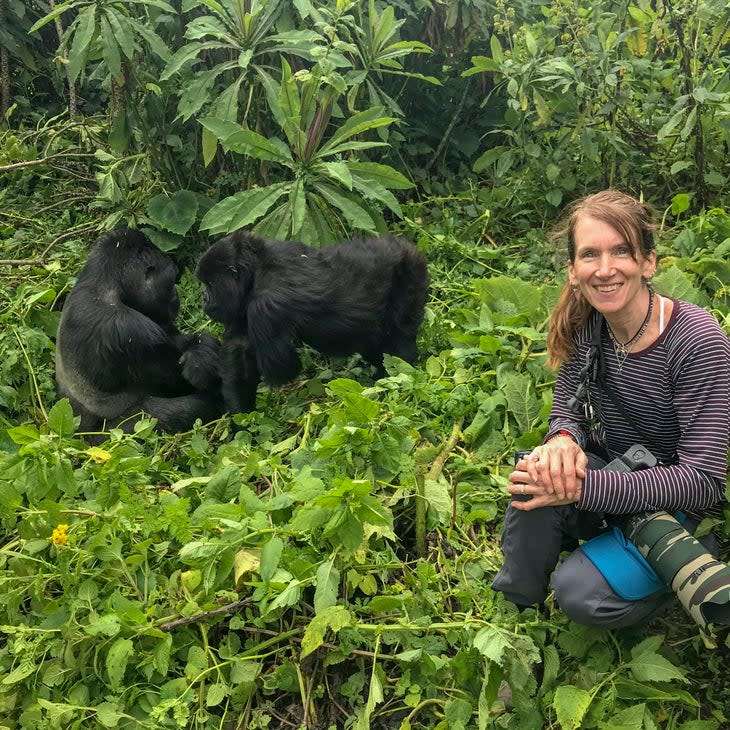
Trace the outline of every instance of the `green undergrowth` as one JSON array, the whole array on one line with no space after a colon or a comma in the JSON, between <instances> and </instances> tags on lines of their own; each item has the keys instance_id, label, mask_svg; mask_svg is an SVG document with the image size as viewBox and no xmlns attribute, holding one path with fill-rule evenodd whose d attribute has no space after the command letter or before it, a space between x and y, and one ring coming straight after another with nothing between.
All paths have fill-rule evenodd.
<instances>
[{"instance_id":1,"label":"green undergrowth","mask_svg":"<svg viewBox=\"0 0 730 730\"><path fill-rule=\"evenodd\" d=\"M60 305L84 256L80 238L62 243L52 262L9 276L0 286L0 414L0 729L118 728L122 729L347 728L531 729L560 728L716 730L728 726L727 656L722 632L703 640L681 611L634 631L599 632L570 623L558 610L518 612L489 588L500 561L498 538L507 501L506 479L513 452L539 443L545 429L555 374L544 366L545 326L559 288L561 263L538 232L506 242L493 239L467 197L406 207L403 232L427 252L433 286L415 367L389 358L387 377L374 382L358 360L331 362L307 352L303 377L278 391L260 390L257 412L228 418L174 436L157 434L147 420L133 437L112 432L108 441L93 448L74 435L76 422L67 401L55 402L52 373L53 339ZM660 235L664 262L655 282L662 291L704 304L730 332L728 309L730 218L718 208ZM203 327L192 276L183 276L183 327ZM16 226L5 231L5 250L31 255ZM496 695L504 679L514 688L511 712Z\"/></svg>"}]
</instances>

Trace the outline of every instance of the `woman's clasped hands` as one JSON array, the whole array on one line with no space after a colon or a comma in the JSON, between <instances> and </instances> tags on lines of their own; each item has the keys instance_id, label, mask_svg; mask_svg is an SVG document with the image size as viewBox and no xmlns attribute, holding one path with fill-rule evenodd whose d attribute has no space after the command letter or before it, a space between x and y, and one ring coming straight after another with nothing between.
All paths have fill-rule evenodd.
<instances>
[{"instance_id":1,"label":"woman's clasped hands","mask_svg":"<svg viewBox=\"0 0 730 730\"><path fill-rule=\"evenodd\" d=\"M518 510L529 511L540 507L566 505L579 500L588 459L584 451L570 436L559 435L534 449L529 455L518 462L515 469L509 476L510 485L507 489L513 497L525 497L526 499L514 499L511 504Z\"/></svg>"}]
</instances>

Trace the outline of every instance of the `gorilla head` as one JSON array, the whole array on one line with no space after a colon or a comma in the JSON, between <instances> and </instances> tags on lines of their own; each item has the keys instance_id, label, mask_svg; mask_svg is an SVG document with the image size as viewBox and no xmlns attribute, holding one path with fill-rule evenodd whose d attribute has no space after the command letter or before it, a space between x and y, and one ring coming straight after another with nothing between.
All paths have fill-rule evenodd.
<instances>
[{"instance_id":1,"label":"gorilla head","mask_svg":"<svg viewBox=\"0 0 730 730\"><path fill-rule=\"evenodd\" d=\"M59 395L68 397L81 419L81 431L94 431L126 422L124 428L132 429L132 416L143 411L157 418L159 427L166 431L188 430L198 418L208 421L220 416L221 408L218 343L207 334L180 334L173 323L180 307L176 286L178 271L171 259L157 248L138 230L118 229L102 235L95 244L64 305L56 342L56 377Z\"/></svg>"},{"instance_id":2,"label":"gorilla head","mask_svg":"<svg viewBox=\"0 0 730 730\"><path fill-rule=\"evenodd\" d=\"M128 307L145 315L153 321L165 327L172 325L179 311L179 299L176 286L179 276L178 269L169 257L153 245L145 235L135 229L119 229L101 236L89 255L84 271L83 279L93 281L105 280L111 286L107 293L109 299L119 301Z\"/></svg>"}]
</instances>

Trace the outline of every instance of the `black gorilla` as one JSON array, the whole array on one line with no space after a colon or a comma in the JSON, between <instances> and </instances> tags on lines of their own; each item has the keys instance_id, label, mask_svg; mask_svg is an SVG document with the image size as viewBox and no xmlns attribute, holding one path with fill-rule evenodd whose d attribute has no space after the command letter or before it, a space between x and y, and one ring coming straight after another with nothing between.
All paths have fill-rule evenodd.
<instances>
[{"instance_id":1,"label":"black gorilla","mask_svg":"<svg viewBox=\"0 0 730 730\"><path fill-rule=\"evenodd\" d=\"M68 397L77 415L81 416L80 431L96 431L117 425L142 411L158 419L158 428L170 432L188 431L198 417L206 422L219 417L223 406L220 387L218 343L210 335L180 334L173 324L180 305L175 285L179 273L171 259L157 248L141 232L131 229L118 229L102 235L94 245L72 291L64 304L56 342L56 380L59 397ZM127 421L122 427L131 430L134 422Z\"/></svg>"},{"instance_id":2,"label":"black gorilla","mask_svg":"<svg viewBox=\"0 0 730 730\"><path fill-rule=\"evenodd\" d=\"M383 375L383 353L393 354L411 363L417 358L416 336L421 323L428 292L428 277L425 257L411 242L392 236L350 241L318 251L296 241L270 241L240 230L215 242L202 257L195 272L205 286L204 308L208 315L225 326L221 357L224 403L230 413L254 409L256 390L260 375L272 386L288 382L299 373L301 365L296 346L303 342L328 355L360 354Z\"/></svg>"}]
</instances>

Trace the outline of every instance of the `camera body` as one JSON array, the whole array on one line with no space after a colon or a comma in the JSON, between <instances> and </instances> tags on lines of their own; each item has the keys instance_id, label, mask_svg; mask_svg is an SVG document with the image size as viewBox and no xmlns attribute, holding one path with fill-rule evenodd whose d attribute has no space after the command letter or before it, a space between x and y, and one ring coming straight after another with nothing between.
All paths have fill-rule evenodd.
<instances>
[{"instance_id":1,"label":"camera body","mask_svg":"<svg viewBox=\"0 0 730 730\"><path fill-rule=\"evenodd\" d=\"M625 453L614 459L604 467L602 470L628 472L654 467L658 463L656 457L645 447L640 444L635 444L628 448Z\"/></svg>"}]
</instances>

